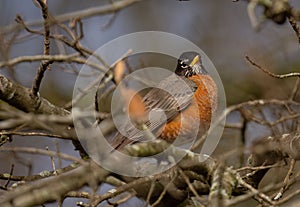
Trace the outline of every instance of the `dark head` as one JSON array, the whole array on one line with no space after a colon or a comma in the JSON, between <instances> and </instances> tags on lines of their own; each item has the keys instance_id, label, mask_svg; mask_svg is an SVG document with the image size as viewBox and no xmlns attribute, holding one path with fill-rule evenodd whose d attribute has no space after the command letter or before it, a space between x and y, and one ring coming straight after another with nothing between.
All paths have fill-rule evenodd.
<instances>
[{"instance_id":1,"label":"dark head","mask_svg":"<svg viewBox=\"0 0 300 207\"><path fill-rule=\"evenodd\" d=\"M184 52L179 58L178 60L177 67L175 71L175 73L179 76L183 76L188 77L199 74L208 74L208 72L207 72L202 64L202 62L200 54L196 52Z\"/></svg>"}]
</instances>

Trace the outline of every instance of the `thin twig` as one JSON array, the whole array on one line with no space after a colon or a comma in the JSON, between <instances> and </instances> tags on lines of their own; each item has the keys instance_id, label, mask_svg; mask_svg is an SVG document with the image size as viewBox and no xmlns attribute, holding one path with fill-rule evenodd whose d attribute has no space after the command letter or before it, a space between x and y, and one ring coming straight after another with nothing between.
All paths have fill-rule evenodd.
<instances>
[{"instance_id":1,"label":"thin twig","mask_svg":"<svg viewBox=\"0 0 300 207\"><path fill-rule=\"evenodd\" d=\"M144 207L148 207L149 206L151 197L155 188L156 181L154 179L151 183L151 185L147 195L146 202Z\"/></svg>"},{"instance_id":2,"label":"thin twig","mask_svg":"<svg viewBox=\"0 0 300 207\"><path fill-rule=\"evenodd\" d=\"M88 205L86 206L96 206L102 202L102 201L115 197L120 194L135 187L136 186L154 181L154 180L166 178L170 178L170 174L168 173L162 173L164 174L159 174L151 176L139 178L131 182L118 187L118 188L115 189L103 194L99 196Z\"/></svg>"},{"instance_id":3,"label":"thin twig","mask_svg":"<svg viewBox=\"0 0 300 207\"><path fill-rule=\"evenodd\" d=\"M74 139L67 136L56 134L47 133L41 132L29 132L13 131L2 131L1 133L0 131L0 135L18 135L19 137L26 136L35 137L35 136L39 137L43 136L44 137L49 137L63 139Z\"/></svg>"},{"instance_id":4,"label":"thin twig","mask_svg":"<svg viewBox=\"0 0 300 207\"><path fill-rule=\"evenodd\" d=\"M295 32L298 39L299 45L300 43L300 29L297 23L297 21L293 15L288 15L288 20L290 24Z\"/></svg>"},{"instance_id":5,"label":"thin twig","mask_svg":"<svg viewBox=\"0 0 300 207\"><path fill-rule=\"evenodd\" d=\"M40 132L27 132L11 131L0 131L0 136L5 135L12 135L25 136L29 136L31 137L36 136L51 137L55 138L64 139L65 137L61 135L55 134L46 133Z\"/></svg>"},{"instance_id":6,"label":"thin twig","mask_svg":"<svg viewBox=\"0 0 300 207\"><path fill-rule=\"evenodd\" d=\"M238 196L226 201L226 205L227 207L232 206L238 206L240 205L236 205L240 203L248 200L252 197L256 195L257 195L258 192L262 192L262 193L270 191L276 189L274 188L280 184L274 185L276 184L272 184L268 185L258 191L254 192L250 191L245 194Z\"/></svg>"},{"instance_id":7,"label":"thin twig","mask_svg":"<svg viewBox=\"0 0 300 207\"><path fill-rule=\"evenodd\" d=\"M288 186L290 179L291 175L292 176L295 165L295 159L291 159L290 164L290 166L286 176L284 180L283 185L280 190L274 198L273 200L277 200L276 201L280 199L283 195Z\"/></svg>"},{"instance_id":8,"label":"thin twig","mask_svg":"<svg viewBox=\"0 0 300 207\"><path fill-rule=\"evenodd\" d=\"M300 86L300 78L297 78L296 82L293 89L289 99L292 100L294 100L295 99Z\"/></svg>"},{"instance_id":9,"label":"thin twig","mask_svg":"<svg viewBox=\"0 0 300 207\"><path fill-rule=\"evenodd\" d=\"M50 31L49 18L47 2L46 0L37 0L37 1L40 5L42 10L42 14L44 21L44 50L43 54L46 55L50 55ZM41 61L39 68L34 80L32 87L32 94L35 96L37 96L44 74L47 69L50 69L49 65L53 62L49 61Z\"/></svg>"},{"instance_id":10,"label":"thin twig","mask_svg":"<svg viewBox=\"0 0 300 207\"><path fill-rule=\"evenodd\" d=\"M0 172L0 180L6 180L10 179L12 181L33 181L42 179L46 177L56 176L58 171L58 174L62 174L66 172L68 172L78 167L78 165L74 165L72 162L72 164L67 166L63 168L57 169L57 171L56 172L50 171L46 171L48 172L47 174L43 173L36 174L32 175L24 176L10 175L9 173L5 173L1 174Z\"/></svg>"},{"instance_id":11,"label":"thin twig","mask_svg":"<svg viewBox=\"0 0 300 207\"><path fill-rule=\"evenodd\" d=\"M281 164L276 163L276 164L271 165L259 166L246 166L235 170L238 172L247 170L247 171L249 170L254 171L266 169L281 167L286 166Z\"/></svg>"},{"instance_id":12,"label":"thin twig","mask_svg":"<svg viewBox=\"0 0 300 207\"><path fill-rule=\"evenodd\" d=\"M121 198L115 202L114 202L107 200L107 203L112 206L117 206L128 201L130 199L136 195L134 192L134 194L130 193L127 195L122 198Z\"/></svg>"},{"instance_id":13,"label":"thin twig","mask_svg":"<svg viewBox=\"0 0 300 207\"><path fill-rule=\"evenodd\" d=\"M59 154L60 152L60 150L58 142L55 140L55 149L58 155ZM58 166L60 170L62 167L62 159L58 156Z\"/></svg>"},{"instance_id":14,"label":"thin twig","mask_svg":"<svg viewBox=\"0 0 300 207\"><path fill-rule=\"evenodd\" d=\"M258 192L265 193L272 191L273 191L282 187L282 183L270 183L270 184L260 189L259 191L255 192L247 192L246 194L239 196L236 197L226 201L226 206L237 206L237 204L247 200L256 195ZM296 176L292 178L291 179L288 185L289 187L297 182L299 182L299 177ZM287 199L289 196L289 200L291 195L288 195L288 196L281 200L275 203L275 205L280 205L278 204L288 201L284 199ZM298 172L298 176L300 175ZM284 200L286 201L283 201Z\"/></svg>"},{"instance_id":15,"label":"thin twig","mask_svg":"<svg viewBox=\"0 0 300 207\"><path fill-rule=\"evenodd\" d=\"M184 172L182 169L178 168L179 172L187 184L189 188L199 201L200 199L201 201L201 199L198 193L190 181L188 177Z\"/></svg>"},{"instance_id":16,"label":"thin twig","mask_svg":"<svg viewBox=\"0 0 300 207\"><path fill-rule=\"evenodd\" d=\"M64 106L65 109L70 109L73 104L73 106L75 105L93 88L98 84L97 90L101 90L108 82L112 80L113 77L111 71L109 70L104 70L107 72L103 75L105 76L100 76L98 77L89 84L86 88L82 89L82 92L77 94L76 95L73 99ZM130 48L129 50L125 52L122 56L113 63L109 68L114 68L117 63L121 60L128 56L132 53L132 50ZM95 104L98 99L97 96L98 95L96 92L95 97ZM91 62L92 61L87 61L87 63Z\"/></svg>"},{"instance_id":17,"label":"thin twig","mask_svg":"<svg viewBox=\"0 0 300 207\"><path fill-rule=\"evenodd\" d=\"M86 48L81 45L79 40L83 37L83 31L81 19L77 18L74 20L74 24L79 23L79 30L80 34L78 36L77 32L78 33L76 29L74 29L75 31L74 32L69 29L66 25L61 23L57 21L55 17L53 17L50 19L54 21L52 22L55 23L61 28L70 36L72 40L69 40L66 36L54 34L50 35L49 37L55 39L53 40L58 40L77 51L81 56L86 57L89 55L95 57L101 64L102 62L103 67L102 67L105 71L109 69L109 66L104 59L97 54L93 51ZM26 31L30 33L44 36L43 32L30 29L26 24L20 15L17 15L16 20L16 21L24 27Z\"/></svg>"},{"instance_id":18,"label":"thin twig","mask_svg":"<svg viewBox=\"0 0 300 207\"><path fill-rule=\"evenodd\" d=\"M59 153L52 151L40 149L27 147L2 147L1 146L0 151L21 152L20 153L38 154L49 156L59 157L64 159L80 163L80 164L84 164L86 162L81 159L69 155L64 153Z\"/></svg>"},{"instance_id":19,"label":"thin twig","mask_svg":"<svg viewBox=\"0 0 300 207\"><path fill-rule=\"evenodd\" d=\"M300 189L298 189L292 192L284 198L280 200L277 202L276 203L277 207L278 206L290 200L292 200L290 199L294 197L299 194L300 194ZM299 202L300 201L296 202L299 203Z\"/></svg>"},{"instance_id":20,"label":"thin twig","mask_svg":"<svg viewBox=\"0 0 300 207\"><path fill-rule=\"evenodd\" d=\"M280 75L278 74L273 73L259 65L252 60L251 60L249 56L245 56L246 60L250 63L257 68L261 70L270 76L275 78L282 79L292 77L300 77L300 73L298 72L296 72L285 74Z\"/></svg>"},{"instance_id":21,"label":"thin twig","mask_svg":"<svg viewBox=\"0 0 300 207\"><path fill-rule=\"evenodd\" d=\"M240 184L248 189L254 194L258 196L267 203L271 205L275 205L274 204L270 197L256 189L249 184L244 181L239 175L240 174L236 174L236 177L239 183Z\"/></svg>"},{"instance_id":22,"label":"thin twig","mask_svg":"<svg viewBox=\"0 0 300 207\"><path fill-rule=\"evenodd\" d=\"M11 169L9 175L9 176L5 185L3 186L6 188L7 188L11 180L12 174L13 176L14 168L14 164L11 165Z\"/></svg>"},{"instance_id":23,"label":"thin twig","mask_svg":"<svg viewBox=\"0 0 300 207\"><path fill-rule=\"evenodd\" d=\"M108 172L101 168L94 162L85 162L81 165L80 165L75 169L67 173L58 176L54 176L48 179L42 179L38 182L29 183L22 186L19 186L17 190L13 190L6 193L5 197L0 197L1 203L1 207L5 207L18 206L40 206L46 203L54 202L62 198L62 195L66 195L68 192L80 189L86 185L92 182L96 184L101 183L108 174ZM53 152L54 157L57 152Z\"/></svg>"},{"instance_id":24,"label":"thin twig","mask_svg":"<svg viewBox=\"0 0 300 207\"><path fill-rule=\"evenodd\" d=\"M159 197L157 199L152 205L151 203L151 207L154 207L160 203L167 192L168 189L174 181L177 176L177 172L175 171L174 173L176 174L172 176L172 178L164 188L162 192L161 192Z\"/></svg>"},{"instance_id":25,"label":"thin twig","mask_svg":"<svg viewBox=\"0 0 300 207\"><path fill-rule=\"evenodd\" d=\"M123 0L121 1L117 1L112 4L109 4L102 6L97 7L93 7L85 9L60 15L56 16L56 21L63 22L69 21L71 19L78 18L82 19L91 17L99 15L110 14L108 13L113 13L129 6L142 0ZM0 28L1 33L4 34L8 34L15 30L19 30L23 28L18 25L19 24L14 24L6 26ZM33 21L27 22L25 23L29 26L39 26L44 22L40 20L35 20Z\"/></svg>"},{"instance_id":26,"label":"thin twig","mask_svg":"<svg viewBox=\"0 0 300 207\"><path fill-rule=\"evenodd\" d=\"M72 191L70 191L70 193L69 191L65 197L69 197L82 198L90 199L92 196L89 192Z\"/></svg>"},{"instance_id":27,"label":"thin twig","mask_svg":"<svg viewBox=\"0 0 300 207\"><path fill-rule=\"evenodd\" d=\"M50 158L52 166L53 172L56 172L56 169L54 160L53 156L50 155ZM49 151L49 147L47 146L46 145L46 150Z\"/></svg>"},{"instance_id":28,"label":"thin twig","mask_svg":"<svg viewBox=\"0 0 300 207\"><path fill-rule=\"evenodd\" d=\"M2 62L0 62L0 68L12 66L23 62L31 62L43 60L47 60L53 62L63 62L72 63L72 62L80 64L85 64L101 71L106 71L106 68L99 64L95 62L89 60L87 61L86 59L78 57L80 55L77 53L73 53L75 54L65 55L41 55L27 56L23 56L12 59L8 61Z\"/></svg>"}]
</instances>

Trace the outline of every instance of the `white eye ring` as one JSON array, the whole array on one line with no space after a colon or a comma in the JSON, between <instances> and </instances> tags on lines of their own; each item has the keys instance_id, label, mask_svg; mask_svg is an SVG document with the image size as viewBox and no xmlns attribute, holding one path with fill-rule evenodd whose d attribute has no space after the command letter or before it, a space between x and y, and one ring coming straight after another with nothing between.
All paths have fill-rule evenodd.
<instances>
[{"instance_id":1,"label":"white eye ring","mask_svg":"<svg viewBox=\"0 0 300 207\"><path fill-rule=\"evenodd\" d=\"M182 64L181 68L185 69L189 67L187 65L183 65Z\"/></svg>"}]
</instances>

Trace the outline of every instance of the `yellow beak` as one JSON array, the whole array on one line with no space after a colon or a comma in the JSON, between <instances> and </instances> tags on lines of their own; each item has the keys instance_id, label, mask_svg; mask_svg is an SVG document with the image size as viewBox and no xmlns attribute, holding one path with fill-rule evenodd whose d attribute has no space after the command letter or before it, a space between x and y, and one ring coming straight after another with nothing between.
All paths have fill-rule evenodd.
<instances>
[{"instance_id":1,"label":"yellow beak","mask_svg":"<svg viewBox=\"0 0 300 207\"><path fill-rule=\"evenodd\" d=\"M192 68L195 64L199 63L200 59L199 55L198 55L195 57L194 58L191 63L190 65Z\"/></svg>"}]
</instances>

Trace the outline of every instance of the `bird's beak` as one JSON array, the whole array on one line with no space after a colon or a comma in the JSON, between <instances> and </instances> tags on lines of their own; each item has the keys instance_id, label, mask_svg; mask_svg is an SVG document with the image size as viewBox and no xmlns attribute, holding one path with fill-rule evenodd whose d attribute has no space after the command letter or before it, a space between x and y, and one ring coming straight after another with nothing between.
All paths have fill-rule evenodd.
<instances>
[{"instance_id":1,"label":"bird's beak","mask_svg":"<svg viewBox=\"0 0 300 207\"><path fill-rule=\"evenodd\" d=\"M199 55L195 56L190 65L192 68L195 64L199 63L200 59Z\"/></svg>"}]
</instances>

